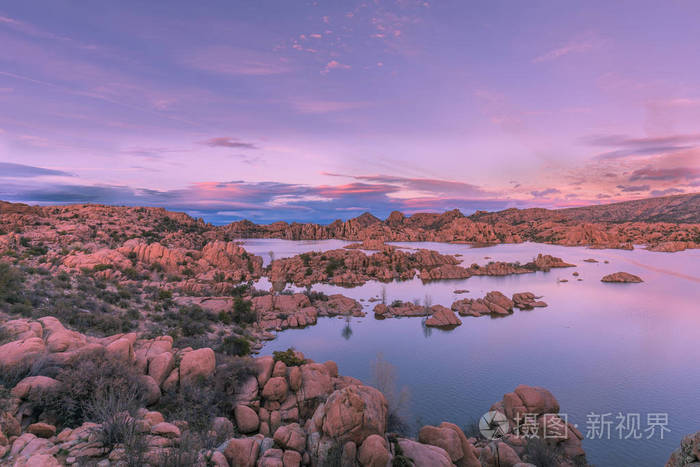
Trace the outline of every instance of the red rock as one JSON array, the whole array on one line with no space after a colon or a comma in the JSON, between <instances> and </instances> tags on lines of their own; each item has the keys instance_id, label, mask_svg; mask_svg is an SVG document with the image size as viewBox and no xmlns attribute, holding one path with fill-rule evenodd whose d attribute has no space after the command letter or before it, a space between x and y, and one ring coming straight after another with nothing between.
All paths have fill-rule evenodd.
<instances>
[{"instance_id":1,"label":"red rock","mask_svg":"<svg viewBox=\"0 0 700 467\"><path fill-rule=\"evenodd\" d=\"M302 453L306 447L306 434L302 428L300 427L298 423L292 423L292 424L280 426L275 432L273 438L277 444L281 446L285 449L290 449Z\"/></svg>"},{"instance_id":2,"label":"red rock","mask_svg":"<svg viewBox=\"0 0 700 467\"><path fill-rule=\"evenodd\" d=\"M295 392L301 388L302 382L302 374L300 369L298 366L294 366L289 369L289 373L288 377L290 389Z\"/></svg>"},{"instance_id":3,"label":"red rock","mask_svg":"<svg viewBox=\"0 0 700 467\"><path fill-rule=\"evenodd\" d=\"M173 424L165 422L162 422L155 425L151 428L151 433L155 435L164 437L169 438L179 438L181 433L179 428Z\"/></svg>"},{"instance_id":4,"label":"red rock","mask_svg":"<svg viewBox=\"0 0 700 467\"><path fill-rule=\"evenodd\" d=\"M214 351L209 348L202 348L186 353L182 358L180 365L180 384L187 384L192 382L198 377L206 378L210 376L214 373L216 363Z\"/></svg>"},{"instance_id":5,"label":"red rock","mask_svg":"<svg viewBox=\"0 0 700 467\"><path fill-rule=\"evenodd\" d=\"M255 359L255 363L258 371L257 375L258 383L262 388L271 376L275 363L275 362L272 356L264 356Z\"/></svg>"},{"instance_id":6,"label":"red rock","mask_svg":"<svg viewBox=\"0 0 700 467\"><path fill-rule=\"evenodd\" d=\"M25 467L60 467L61 465L57 459L53 455L37 453L30 456L27 460L25 464L22 465Z\"/></svg>"},{"instance_id":7,"label":"red rock","mask_svg":"<svg viewBox=\"0 0 700 467\"><path fill-rule=\"evenodd\" d=\"M11 394L15 397L22 399L36 400L41 397L44 393L54 390L60 387L61 383L58 381L52 378L44 376L33 376L22 379L11 391Z\"/></svg>"},{"instance_id":8,"label":"red rock","mask_svg":"<svg viewBox=\"0 0 700 467\"><path fill-rule=\"evenodd\" d=\"M623 272L619 272L611 274L605 276L600 280L603 282L607 282L630 283L639 283L644 281L640 277L629 273Z\"/></svg>"},{"instance_id":9,"label":"red rock","mask_svg":"<svg viewBox=\"0 0 700 467\"><path fill-rule=\"evenodd\" d=\"M125 361L129 362L134 360L134 352L132 344L127 338L121 338L116 340L110 344L105 348L106 352L110 357L119 359Z\"/></svg>"},{"instance_id":10,"label":"red rock","mask_svg":"<svg viewBox=\"0 0 700 467\"><path fill-rule=\"evenodd\" d=\"M254 410L247 406L238 404L234 410L234 415L238 429L242 433L246 434L255 432L258 430L260 422L257 414Z\"/></svg>"},{"instance_id":11,"label":"red rock","mask_svg":"<svg viewBox=\"0 0 700 467\"><path fill-rule=\"evenodd\" d=\"M430 308L433 313L430 318L426 319L425 326L442 327L455 327L461 325L462 323L451 310L439 305L435 305Z\"/></svg>"},{"instance_id":12,"label":"red rock","mask_svg":"<svg viewBox=\"0 0 700 467\"><path fill-rule=\"evenodd\" d=\"M260 439L254 437L252 438L234 438L229 441L224 451L225 456L231 466L242 467L255 467L260 447Z\"/></svg>"},{"instance_id":13,"label":"red rock","mask_svg":"<svg viewBox=\"0 0 700 467\"><path fill-rule=\"evenodd\" d=\"M283 455L282 459L283 467L300 467L302 460L302 455L296 451L290 450L286 450Z\"/></svg>"},{"instance_id":14,"label":"red rock","mask_svg":"<svg viewBox=\"0 0 700 467\"><path fill-rule=\"evenodd\" d=\"M382 434L386 431L387 413L387 402L383 395L376 389L366 386L349 386L331 394L326 402L324 409L323 432L329 436L344 441L349 440L359 444L368 436L372 434Z\"/></svg>"},{"instance_id":15,"label":"red rock","mask_svg":"<svg viewBox=\"0 0 700 467\"><path fill-rule=\"evenodd\" d=\"M159 386L163 384L163 383L173 369L174 365L174 357L172 353L168 352L164 352L154 356L148 364L148 375L154 379Z\"/></svg>"},{"instance_id":16,"label":"red rock","mask_svg":"<svg viewBox=\"0 0 700 467\"><path fill-rule=\"evenodd\" d=\"M56 426L41 422L30 424L26 429L26 432L31 433L41 438L49 438L55 435L56 431Z\"/></svg>"},{"instance_id":17,"label":"red rock","mask_svg":"<svg viewBox=\"0 0 700 467\"><path fill-rule=\"evenodd\" d=\"M299 393L304 400L313 399L317 397L328 395L333 388L329 371L325 365L316 363L305 364L300 367L302 378L302 384Z\"/></svg>"},{"instance_id":18,"label":"red rock","mask_svg":"<svg viewBox=\"0 0 700 467\"><path fill-rule=\"evenodd\" d=\"M443 449L439 447L420 443L406 439L399 439L398 443L404 455L413 460L416 466L447 467L454 466L447 452Z\"/></svg>"},{"instance_id":19,"label":"red rock","mask_svg":"<svg viewBox=\"0 0 700 467\"><path fill-rule=\"evenodd\" d=\"M464 456L456 462L457 467L481 467L481 463L479 462L475 447L468 440L461 429L457 425L447 422L442 422L438 427L444 429L449 429L455 432L459 438Z\"/></svg>"},{"instance_id":20,"label":"red rock","mask_svg":"<svg viewBox=\"0 0 700 467\"><path fill-rule=\"evenodd\" d=\"M365 439L359 449L357 459L363 467L386 467L391 457L386 441L382 435L372 434Z\"/></svg>"},{"instance_id":21,"label":"red rock","mask_svg":"<svg viewBox=\"0 0 700 467\"><path fill-rule=\"evenodd\" d=\"M538 387L533 387L522 385L516 387L514 392L520 399L528 414L529 413L543 414L548 413L559 413L559 404L555 397L546 389Z\"/></svg>"},{"instance_id":22,"label":"red rock","mask_svg":"<svg viewBox=\"0 0 700 467\"><path fill-rule=\"evenodd\" d=\"M0 367L10 368L23 362L30 361L37 357L45 351L45 347L43 339L37 337L6 343L0 347Z\"/></svg>"},{"instance_id":23,"label":"red rock","mask_svg":"<svg viewBox=\"0 0 700 467\"><path fill-rule=\"evenodd\" d=\"M273 401L281 401L286 399L288 390L288 383L284 377L271 377L267 382L264 387L262 391L262 396L266 399Z\"/></svg>"},{"instance_id":24,"label":"red rock","mask_svg":"<svg viewBox=\"0 0 700 467\"><path fill-rule=\"evenodd\" d=\"M462 448L462 444L457 432L449 428L442 428L428 425L421 428L418 437L418 441L422 443L440 447L447 452L452 462L456 462L464 457L464 452Z\"/></svg>"},{"instance_id":25,"label":"red rock","mask_svg":"<svg viewBox=\"0 0 700 467\"><path fill-rule=\"evenodd\" d=\"M337 364L333 361L327 361L322 364L328 369L328 370L330 377L334 378L338 377L338 368Z\"/></svg>"}]
</instances>

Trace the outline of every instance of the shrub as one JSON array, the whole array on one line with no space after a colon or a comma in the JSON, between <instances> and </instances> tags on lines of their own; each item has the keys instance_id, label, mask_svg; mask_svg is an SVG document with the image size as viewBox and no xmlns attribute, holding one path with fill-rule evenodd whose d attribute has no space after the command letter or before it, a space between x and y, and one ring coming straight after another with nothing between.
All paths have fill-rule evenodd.
<instances>
[{"instance_id":1,"label":"shrub","mask_svg":"<svg viewBox=\"0 0 700 467\"><path fill-rule=\"evenodd\" d=\"M332 276L337 269L345 263L342 259L335 258L331 258L327 264L325 270L327 275Z\"/></svg>"},{"instance_id":2,"label":"shrub","mask_svg":"<svg viewBox=\"0 0 700 467\"><path fill-rule=\"evenodd\" d=\"M318 291L307 290L303 293L307 296L311 302L318 301L328 301L328 297L324 292Z\"/></svg>"},{"instance_id":3,"label":"shrub","mask_svg":"<svg viewBox=\"0 0 700 467\"><path fill-rule=\"evenodd\" d=\"M539 438L529 439L525 447L525 452L523 459L533 464L538 467L555 467L559 465L560 456L556 448L549 445L543 440Z\"/></svg>"},{"instance_id":4,"label":"shrub","mask_svg":"<svg viewBox=\"0 0 700 467\"><path fill-rule=\"evenodd\" d=\"M283 362L287 366L298 366L303 364L304 360L297 357L293 348L290 348L285 351L273 351L273 358L275 362L279 361Z\"/></svg>"},{"instance_id":5,"label":"shrub","mask_svg":"<svg viewBox=\"0 0 700 467\"><path fill-rule=\"evenodd\" d=\"M473 419L466 423L462 428L463 431L466 437L468 438L472 437L477 439L481 439L482 435L479 426L479 419Z\"/></svg>"},{"instance_id":6,"label":"shrub","mask_svg":"<svg viewBox=\"0 0 700 467\"><path fill-rule=\"evenodd\" d=\"M257 315L252 309L252 303L250 300L246 300L240 297L236 297L234 300L233 309L233 321L238 324L249 324L254 323L257 319Z\"/></svg>"},{"instance_id":7,"label":"shrub","mask_svg":"<svg viewBox=\"0 0 700 467\"><path fill-rule=\"evenodd\" d=\"M2 262L0 262L0 303L5 302L12 304L13 303L21 302L24 289L24 276L19 269Z\"/></svg>"},{"instance_id":8,"label":"shrub","mask_svg":"<svg viewBox=\"0 0 700 467\"><path fill-rule=\"evenodd\" d=\"M71 364L59 370L55 378L61 383L58 388L45 394L42 399L43 407L46 412L55 418L58 425L64 427L75 427L90 419L93 414L108 416L110 410L114 411L118 407L138 406L144 393L144 389L138 378L140 375L136 368L121 361L107 357L103 351L96 351L82 356Z\"/></svg>"},{"instance_id":9,"label":"shrub","mask_svg":"<svg viewBox=\"0 0 700 467\"><path fill-rule=\"evenodd\" d=\"M159 289L157 297L158 300L163 301L167 301L171 300L173 296L172 291L164 289Z\"/></svg>"},{"instance_id":10,"label":"shrub","mask_svg":"<svg viewBox=\"0 0 700 467\"><path fill-rule=\"evenodd\" d=\"M8 330L4 327L0 327L0 346L13 340L14 340L13 337Z\"/></svg>"},{"instance_id":11,"label":"shrub","mask_svg":"<svg viewBox=\"0 0 700 467\"><path fill-rule=\"evenodd\" d=\"M228 336L224 338L222 344L218 347L217 351L226 355L237 356L244 356L250 354L250 342L246 338L238 336Z\"/></svg>"},{"instance_id":12,"label":"shrub","mask_svg":"<svg viewBox=\"0 0 700 467\"><path fill-rule=\"evenodd\" d=\"M86 406L86 410L91 420L102 425L96 431L103 445L111 449L118 444L130 444L134 442L134 438L139 436L133 414L138 407L140 400L138 391L124 391L118 388L107 388L104 393L104 397L94 399L89 401Z\"/></svg>"},{"instance_id":13,"label":"shrub","mask_svg":"<svg viewBox=\"0 0 700 467\"><path fill-rule=\"evenodd\" d=\"M195 433L203 434L209 431L211 420L218 416L230 416L234 408L236 395L245 377L256 374L256 367L251 359L236 357L223 357L223 363L218 366L213 376L206 379L200 379L180 387L179 391L166 392L161 398L158 409L169 419L187 420L189 429Z\"/></svg>"}]
</instances>

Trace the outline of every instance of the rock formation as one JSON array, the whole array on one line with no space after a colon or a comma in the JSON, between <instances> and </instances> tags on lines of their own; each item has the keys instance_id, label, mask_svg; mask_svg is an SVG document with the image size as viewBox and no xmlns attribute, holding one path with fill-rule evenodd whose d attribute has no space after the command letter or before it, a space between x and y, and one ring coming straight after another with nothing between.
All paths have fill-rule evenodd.
<instances>
[{"instance_id":1,"label":"rock formation","mask_svg":"<svg viewBox=\"0 0 700 467\"><path fill-rule=\"evenodd\" d=\"M632 283L639 283L644 281L640 277L629 273L623 272L618 272L604 276L601 280L603 282Z\"/></svg>"}]
</instances>

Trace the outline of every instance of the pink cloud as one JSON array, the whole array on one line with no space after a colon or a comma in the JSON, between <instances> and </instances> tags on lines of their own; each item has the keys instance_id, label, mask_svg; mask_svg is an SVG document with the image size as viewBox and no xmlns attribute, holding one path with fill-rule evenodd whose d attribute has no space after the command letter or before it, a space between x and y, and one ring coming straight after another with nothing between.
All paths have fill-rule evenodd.
<instances>
[{"instance_id":1,"label":"pink cloud","mask_svg":"<svg viewBox=\"0 0 700 467\"><path fill-rule=\"evenodd\" d=\"M330 60L332 61L329 61L321 72L322 74L326 74L333 70L350 69L351 67L350 65L344 64L339 62L335 60Z\"/></svg>"}]
</instances>

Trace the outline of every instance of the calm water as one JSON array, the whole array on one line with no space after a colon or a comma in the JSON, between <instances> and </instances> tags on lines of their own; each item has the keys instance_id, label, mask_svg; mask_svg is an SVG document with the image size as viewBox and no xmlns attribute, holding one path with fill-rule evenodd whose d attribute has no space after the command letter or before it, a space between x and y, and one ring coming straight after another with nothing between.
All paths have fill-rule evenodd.
<instances>
[{"instance_id":1,"label":"calm water","mask_svg":"<svg viewBox=\"0 0 700 467\"><path fill-rule=\"evenodd\" d=\"M424 285L418 280L383 285L375 282L351 289L319 284L313 289L365 299L378 295L384 286L389 300L424 300L448 306L459 297L479 297L491 290L499 290L508 295L528 290L542 296L550 307L528 311L517 311L507 318L462 318L463 325L451 331L425 330L419 317L376 321L371 313L365 318L351 320L349 339L344 318L319 319L318 325L301 330L286 330L262 349L264 354L294 346L316 361L335 360L342 373L371 382L371 363L379 353L397 368L399 386L406 386L411 392L410 418L423 424L449 421L462 425L472 421L519 384L544 386L558 398L563 411L586 435L588 415L611 413L610 437L583 440L589 461L598 466L663 465L685 434L700 430L700 346L697 339L700 334L700 250L660 254L640 249L634 251L594 250L534 244L502 245L485 248L435 243L396 243L403 248L431 248L444 253L461 253L465 264L486 263L488 259L526 262L540 252L559 256L578 267L504 277L474 277L464 280L435 282ZM647 428L647 413L667 413L670 432L643 440L618 439L616 414L641 414L642 430ZM275 240L254 240L256 251L275 251L275 257L337 247L344 242L295 242ZM641 284L601 284L602 275L623 270L640 276L646 281ZM455 295L454 289L469 289L469 294ZM583 263L584 258L596 258L600 263ZM368 313L375 304L364 301ZM582 282L571 275L578 270Z\"/></svg>"}]
</instances>

